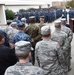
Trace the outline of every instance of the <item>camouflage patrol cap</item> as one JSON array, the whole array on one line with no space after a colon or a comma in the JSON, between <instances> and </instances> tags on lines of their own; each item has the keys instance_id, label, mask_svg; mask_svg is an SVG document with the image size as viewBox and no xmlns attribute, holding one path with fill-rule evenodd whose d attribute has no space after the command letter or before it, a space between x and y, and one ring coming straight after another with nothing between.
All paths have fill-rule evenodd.
<instances>
[{"instance_id":1,"label":"camouflage patrol cap","mask_svg":"<svg viewBox=\"0 0 74 75\"><path fill-rule=\"evenodd\" d=\"M35 16L30 16L29 19L35 19Z\"/></svg>"},{"instance_id":2,"label":"camouflage patrol cap","mask_svg":"<svg viewBox=\"0 0 74 75\"><path fill-rule=\"evenodd\" d=\"M18 25L19 28L24 27L25 27L25 26L24 22L20 22Z\"/></svg>"},{"instance_id":3,"label":"camouflage patrol cap","mask_svg":"<svg viewBox=\"0 0 74 75\"><path fill-rule=\"evenodd\" d=\"M43 35L47 35L52 32L51 31L51 30L49 26L43 26L41 29L41 34Z\"/></svg>"},{"instance_id":4,"label":"camouflage patrol cap","mask_svg":"<svg viewBox=\"0 0 74 75\"><path fill-rule=\"evenodd\" d=\"M14 14L14 16L19 16L16 14Z\"/></svg>"},{"instance_id":5,"label":"camouflage patrol cap","mask_svg":"<svg viewBox=\"0 0 74 75\"><path fill-rule=\"evenodd\" d=\"M62 22L66 22L66 18L62 18L61 21Z\"/></svg>"},{"instance_id":6,"label":"camouflage patrol cap","mask_svg":"<svg viewBox=\"0 0 74 75\"><path fill-rule=\"evenodd\" d=\"M18 41L20 42L16 42L15 45L15 53L18 54L24 54L24 55L28 54L31 50L31 43L27 41Z\"/></svg>"},{"instance_id":7,"label":"camouflage patrol cap","mask_svg":"<svg viewBox=\"0 0 74 75\"><path fill-rule=\"evenodd\" d=\"M44 18L44 16L40 16L40 18Z\"/></svg>"},{"instance_id":8,"label":"camouflage patrol cap","mask_svg":"<svg viewBox=\"0 0 74 75\"><path fill-rule=\"evenodd\" d=\"M61 21L55 21L55 27L57 27L61 26Z\"/></svg>"},{"instance_id":9,"label":"camouflage patrol cap","mask_svg":"<svg viewBox=\"0 0 74 75\"><path fill-rule=\"evenodd\" d=\"M7 20L7 25L11 24L12 20Z\"/></svg>"},{"instance_id":10,"label":"camouflage patrol cap","mask_svg":"<svg viewBox=\"0 0 74 75\"><path fill-rule=\"evenodd\" d=\"M12 28L13 26L17 26L18 25L17 22L12 22L11 24Z\"/></svg>"},{"instance_id":11,"label":"camouflage patrol cap","mask_svg":"<svg viewBox=\"0 0 74 75\"><path fill-rule=\"evenodd\" d=\"M12 22L12 20L7 20L7 22Z\"/></svg>"},{"instance_id":12,"label":"camouflage patrol cap","mask_svg":"<svg viewBox=\"0 0 74 75\"><path fill-rule=\"evenodd\" d=\"M28 19L24 18L21 18L21 21L26 21Z\"/></svg>"}]
</instances>

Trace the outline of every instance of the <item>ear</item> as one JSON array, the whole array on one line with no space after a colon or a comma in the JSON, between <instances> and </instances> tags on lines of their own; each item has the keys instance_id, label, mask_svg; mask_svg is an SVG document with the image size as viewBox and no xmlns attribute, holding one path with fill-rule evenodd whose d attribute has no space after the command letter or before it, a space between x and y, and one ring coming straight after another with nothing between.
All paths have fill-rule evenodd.
<instances>
[{"instance_id":1,"label":"ear","mask_svg":"<svg viewBox=\"0 0 74 75\"><path fill-rule=\"evenodd\" d=\"M2 38L2 43L6 42L5 41L5 38Z\"/></svg>"},{"instance_id":2,"label":"ear","mask_svg":"<svg viewBox=\"0 0 74 75\"><path fill-rule=\"evenodd\" d=\"M29 57L31 57L31 52L29 52Z\"/></svg>"}]
</instances>

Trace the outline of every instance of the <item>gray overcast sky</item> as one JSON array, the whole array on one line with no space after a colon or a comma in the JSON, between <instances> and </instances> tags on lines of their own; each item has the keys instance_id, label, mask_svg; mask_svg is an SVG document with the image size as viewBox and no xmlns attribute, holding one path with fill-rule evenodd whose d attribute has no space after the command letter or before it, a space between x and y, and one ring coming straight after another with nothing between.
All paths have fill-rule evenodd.
<instances>
[{"instance_id":1,"label":"gray overcast sky","mask_svg":"<svg viewBox=\"0 0 74 75\"><path fill-rule=\"evenodd\" d=\"M52 1L71 1L69 0L0 0L0 3L9 4L16 4L14 3L21 4L19 3L25 4L23 3L28 4L34 4L32 3L41 4L49 4L47 3L52 4ZM28 1L29 1L29 2L28 3Z\"/></svg>"},{"instance_id":2,"label":"gray overcast sky","mask_svg":"<svg viewBox=\"0 0 74 75\"><path fill-rule=\"evenodd\" d=\"M36 1L34 0L0 0L1 1L12 1L10 2L15 1ZM70 1L68 0L35 0L38 1L46 1L44 2L49 1Z\"/></svg>"}]
</instances>

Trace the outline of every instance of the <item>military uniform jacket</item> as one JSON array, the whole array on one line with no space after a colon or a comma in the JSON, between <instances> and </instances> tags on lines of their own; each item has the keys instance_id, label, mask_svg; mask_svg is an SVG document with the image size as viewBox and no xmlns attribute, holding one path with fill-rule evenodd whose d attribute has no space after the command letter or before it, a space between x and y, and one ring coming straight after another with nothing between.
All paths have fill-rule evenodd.
<instances>
[{"instance_id":1,"label":"military uniform jacket","mask_svg":"<svg viewBox=\"0 0 74 75\"><path fill-rule=\"evenodd\" d=\"M67 57L68 53L67 49L68 51L69 42L67 38L67 34L64 32L60 30L56 30L52 33L51 38L52 40L58 42L62 51L65 61L62 63L62 65L66 72L68 71L66 63L67 65L66 61L67 63Z\"/></svg>"},{"instance_id":2,"label":"military uniform jacket","mask_svg":"<svg viewBox=\"0 0 74 75\"><path fill-rule=\"evenodd\" d=\"M4 30L6 33L10 30L12 29L11 25L7 26L6 27Z\"/></svg>"},{"instance_id":3,"label":"military uniform jacket","mask_svg":"<svg viewBox=\"0 0 74 75\"><path fill-rule=\"evenodd\" d=\"M67 50L67 48L69 44L67 37L68 37L66 33L61 30L56 30L52 33L51 38L52 40L58 42L61 48L65 50L63 51Z\"/></svg>"},{"instance_id":4,"label":"military uniform jacket","mask_svg":"<svg viewBox=\"0 0 74 75\"><path fill-rule=\"evenodd\" d=\"M31 24L28 26L27 27L25 30L25 32L29 35L30 35L31 38L34 38L34 41L37 42L41 39L41 36L39 27L34 24Z\"/></svg>"},{"instance_id":5,"label":"military uniform jacket","mask_svg":"<svg viewBox=\"0 0 74 75\"><path fill-rule=\"evenodd\" d=\"M37 43L35 49L35 56L37 60L38 61L40 66L44 71L45 75L66 75L64 72L63 67L62 69L61 64L64 60L64 58L62 52L58 43L59 42L55 42L51 40L47 39L43 39L43 40Z\"/></svg>"},{"instance_id":6,"label":"military uniform jacket","mask_svg":"<svg viewBox=\"0 0 74 75\"><path fill-rule=\"evenodd\" d=\"M11 28L13 29L10 29L7 33L9 40L10 43L13 43L13 39L15 34L19 32L20 31L15 28Z\"/></svg>"},{"instance_id":7,"label":"military uniform jacket","mask_svg":"<svg viewBox=\"0 0 74 75\"><path fill-rule=\"evenodd\" d=\"M31 42L31 39L29 35L23 32L20 32L19 30L19 32L15 34L13 39L14 43L15 43L22 40Z\"/></svg>"},{"instance_id":8,"label":"military uniform jacket","mask_svg":"<svg viewBox=\"0 0 74 75\"><path fill-rule=\"evenodd\" d=\"M73 34L70 28L66 27L67 26L62 25L61 30L65 32L68 36L68 40L70 44L73 38Z\"/></svg>"},{"instance_id":9,"label":"military uniform jacket","mask_svg":"<svg viewBox=\"0 0 74 75\"><path fill-rule=\"evenodd\" d=\"M4 75L44 75L44 73L42 69L34 66L30 63L21 63L17 62L14 66L10 66L6 71Z\"/></svg>"},{"instance_id":10,"label":"military uniform jacket","mask_svg":"<svg viewBox=\"0 0 74 75\"><path fill-rule=\"evenodd\" d=\"M45 26L44 23L40 23L38 26L40 27L41 30L41 27Z\"/></svg>"}]
</instances>

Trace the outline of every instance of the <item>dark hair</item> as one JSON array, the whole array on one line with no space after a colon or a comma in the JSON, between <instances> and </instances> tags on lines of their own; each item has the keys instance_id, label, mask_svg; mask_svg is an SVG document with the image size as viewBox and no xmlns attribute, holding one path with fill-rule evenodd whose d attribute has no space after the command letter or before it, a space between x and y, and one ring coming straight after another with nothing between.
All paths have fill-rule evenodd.
<instances>
[{"instance_id":1,"label":"dark hair","mask_svg":"<svg viewBox=\"0 0 74 75\"><path fill-rule=\"evenodd\" d=\"M0 33L0 43L2 39L3 37L4 39L4 35Z\"/></svg>"},{"instance_id":2,"label":"dark hair","mask_svg":"<svg viewBox=\"0 0 74 75\"><path fill-rule=\"evenodd\" d=\"M50 33L46 35L42 35L43 37L47 37L51 35L51 33Z\"/></svg>"},{"instance_id":3,"label":"dark hair","mask_svg":"<svg viewBox=\"0 0 74 75\"><path fill-rule=\"evenodd\" d=\"M61 25L57 26L54 27L58 28L62 26Z\"/></svg>"},{"instance_id":4,"label":"dark hair","mask_svg":"<svg viewBox=\"0 0 74 75\"><path fill-rule=\"evenodd\" d=\"M7 25L10 25L11 23L11 21L9 21L8 20Z\"/></svg>"},{"instance_id":5,"label":"dark hair","mask_svg":"<svg viewBox=\"0 0 74 75\"><path fill-rule=\"evenodd\" d=\"M32 19L30 19L30 23L35 23L36 21L36 19L34 18Z\"/></svg>"},{"instance_id":6,"label":"dark hair","mask_svg":"<svg viewBox=\"0 0 74 75\"><path fill-rule=\"evenodd\" d=\"M28 57L29 53L25 55L23 54L16 54L19 59L26 59Z\"/></svg>"}]
</instances>

